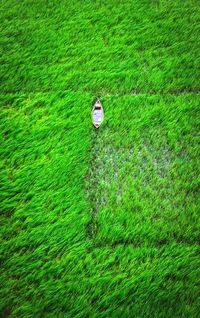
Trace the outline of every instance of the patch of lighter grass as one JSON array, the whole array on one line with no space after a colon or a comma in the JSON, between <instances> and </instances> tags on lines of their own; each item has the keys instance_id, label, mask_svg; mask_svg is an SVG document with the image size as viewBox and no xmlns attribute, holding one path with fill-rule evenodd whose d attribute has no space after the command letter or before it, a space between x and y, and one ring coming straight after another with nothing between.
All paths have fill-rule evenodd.
<instances>
[{"instance_id":1,"label":"patch of lighter grass","mask_svg":"<svg viewBox=\"0 0 200 318\"><path fill-rule=\"evenodd\" d=\"M115 143L113 132L111 128L107 127L103 127L98 130L94 130L92 134L93 141L90 167L87 176L86 183L87 195L91 208L91 221L88 228L88 234L93 237L97 234L99 226L96 218L103 208L109 208L111 213L115 213L114 205L121 206L125 211L127 204L127 191L131 190L132 182L138 183L140 190L148 186L152 189L152 193L155 193L161 182L163 187L167 189L163 192L166 200L170 201L171 195L173 191L173 186L169 178L172 159L172 154L167 143L162 144L158 148L149 139L143 139L134 141L128 146L123 143L123 137L121 140L121 145ZM138 189L138 194L141 199L143 194Z\"/></svg>"}]
</instances>

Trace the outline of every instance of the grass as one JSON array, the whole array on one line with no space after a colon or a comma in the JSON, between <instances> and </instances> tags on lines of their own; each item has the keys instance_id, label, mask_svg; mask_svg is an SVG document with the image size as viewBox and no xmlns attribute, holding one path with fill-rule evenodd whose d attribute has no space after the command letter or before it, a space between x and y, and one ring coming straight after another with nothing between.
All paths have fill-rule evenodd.
<instances>
[{"instance_id":1,"label":"grass","mask_svg":"<svg viewBox=\"0 0 200 318\"><path fill-rule=\"evenodd\" d=\"M0 317L61 317L80 317L195 318L199 316L199 193L199 154L198 137L199 115L199 10L198 1L83 1L60 2L52 1L3 1L1 13L1 58L0 165L0 211L1 230L0 253L1 257L0 278L1 284ZM91 107L97 95L101 99L105 112L105 120L99 130L94 130L91 124Z\"/></svg>"},{"instance_id":2,"label":"grass","mask_svg":"<svg viewBox=\"0 0 200 318\"><path fill-rule=\"evenodd\" d=\"M94 139L94 156L88 181L91 197L96 198L94 210L101 210L97 217L101 229L97 237L100 241L107 239L112 241L125 240L131 240L137 244L142 243L167 244L175 240L188 243L198 243L198 216L192 207L196 205L198 199L197 194L196 172L198 171L198 151L194 152L196 131L199 119L194 115L198 113L198 98L192 95L177 97L166 96L161 98L157 96L151 97L142 96L119 98L110 98L104 102L108 120L103 130L98 132L98 137ZM187 221L191 222L193 230L189 229ZM97 186L99 191L96 191L95 183ZM113 109L108 109L111 104Z\"/></svg>"}]
</instances>

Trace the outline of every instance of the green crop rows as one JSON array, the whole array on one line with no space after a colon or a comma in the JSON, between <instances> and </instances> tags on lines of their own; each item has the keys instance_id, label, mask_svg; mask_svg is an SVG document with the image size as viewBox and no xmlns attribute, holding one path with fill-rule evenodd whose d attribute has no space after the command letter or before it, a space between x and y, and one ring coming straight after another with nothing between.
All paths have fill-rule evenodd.
<instances>
[{"instance_id":1,"label":"green crop rows","mask_svg":"<svg viewBox=\"0 0 200 318\"><path fill-rule=\"evenodd\" d=\"M135 0L131 1L80 1L2 0L0 14L1 40L0 69L1 80L0 101L0 255L0 318L47 318L198 318L200 298L199 287L200 268L199 247L199 159L200 152L198 131L199 125L200 10L198 1ZM98 96L102 100L106 119L97 131L91 126L91 107Z\"/></svg>"}]
</instances>

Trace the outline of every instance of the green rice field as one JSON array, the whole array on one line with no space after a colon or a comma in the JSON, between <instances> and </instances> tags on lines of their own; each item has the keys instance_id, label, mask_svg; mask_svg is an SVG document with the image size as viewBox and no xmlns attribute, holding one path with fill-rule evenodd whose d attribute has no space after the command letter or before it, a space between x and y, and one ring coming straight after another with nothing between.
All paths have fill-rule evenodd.
<instances>
[{"instance_id":1,"label":"green rice field","mask_svg":"<svg viewBox=\"0 0 200 318\"><path fill-rule=\"evenodd\" d=\"M0 20L0 177L0 318L198 318L200 310L200 268L199 245L200 223L199 213L200 199L199 131L200 117L200 6L198 0L119 0L59 0L20 0L1 0ZM98 97L102 101L105 114L104 122L98 130L92 127L91 108Z\"/></svg>"}]
</instances>

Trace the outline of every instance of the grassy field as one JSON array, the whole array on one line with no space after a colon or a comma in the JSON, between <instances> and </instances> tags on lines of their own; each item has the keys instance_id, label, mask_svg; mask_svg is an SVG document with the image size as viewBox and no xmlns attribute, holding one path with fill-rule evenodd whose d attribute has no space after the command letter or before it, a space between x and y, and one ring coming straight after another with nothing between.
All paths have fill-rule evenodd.
<instances>
[{"instance_id":1,"label":"grassy field","mask_svg":"<svg viewBox=\"0 0 200 318\"><path fill-rule=\"evenodd\" d=\"M119 318L199 318L200 305L199 279L200 275L199 241L200 223L198 209L199 203L199 167L198 160L200 153L198 130L200 121L199 111L200 75L200 16L199 1L144 0L124 1L80 1L2 0L0 16L1 34L0 74L1 78L0 109L0 235L0 317L21 318ZM91 121L91 108L97 96L101 99L105 112L105 120L98 130L93 129Z\"/></svg>"}]
</instances>

